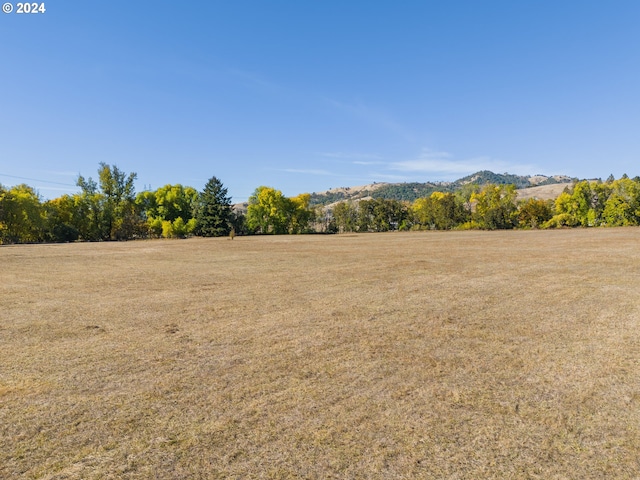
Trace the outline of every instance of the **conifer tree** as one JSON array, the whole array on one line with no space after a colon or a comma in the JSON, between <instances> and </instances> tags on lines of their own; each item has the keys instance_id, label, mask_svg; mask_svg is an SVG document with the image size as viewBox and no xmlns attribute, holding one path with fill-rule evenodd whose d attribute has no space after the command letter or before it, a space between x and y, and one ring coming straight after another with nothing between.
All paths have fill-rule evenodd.
<instances>
[{"instance_id":1,"label":"conifer tree","mask_svg":"<svg viewBox=\"0 0 640 480\"><path fill-rule=\"evenodd\" d=\"M203 191L200 193L196 218L197 222L196 231L198 235L207 237L228 235L231 228L232 213L231 204L231 199L227 195L227 190L219 179L214 176L206 184Z\"/></svg>"}]
</instances>

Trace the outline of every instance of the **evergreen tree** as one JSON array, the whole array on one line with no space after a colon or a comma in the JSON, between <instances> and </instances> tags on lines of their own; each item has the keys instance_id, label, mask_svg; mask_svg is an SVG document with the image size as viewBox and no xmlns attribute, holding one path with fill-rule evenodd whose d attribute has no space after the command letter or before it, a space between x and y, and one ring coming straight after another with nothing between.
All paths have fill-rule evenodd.
<instances>
[{"instance_id":1,"label":"evergreen tree","mask_svg":"<svg viewBox=\"0 0 640 480\"><path fill-rule=\"evenodd\" d=\"M196 231L198 235L207 237L218 236L227 236L230 230L232 217L231 200L227 195L227 190L219 179L214 176L207 183L199 196L199 202L196 217L197 222Z\"/></svg>"}]
</instances>

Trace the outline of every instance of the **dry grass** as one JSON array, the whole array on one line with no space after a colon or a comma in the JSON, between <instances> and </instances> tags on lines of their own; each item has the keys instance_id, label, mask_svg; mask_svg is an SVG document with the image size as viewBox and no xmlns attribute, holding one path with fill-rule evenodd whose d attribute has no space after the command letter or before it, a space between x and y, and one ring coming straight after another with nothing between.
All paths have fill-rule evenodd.
<instances>
[{"instance_id":1,"label":"dry grass","mask_svg":"<svg viewBox=\"0 0 640 480\"><path fill-rule=\"evenodd\" d=\"M526 200L532 198L542 200L554 200L567 188L571 188L572 184L568 183L561 183L557 184L553 184L531 187L517 190L518 195L517 200Z\"/></svg>"},{"instance_id":2,"label":"dry grass","mask_svg":"<svg viewBox=\"0 0 640 480\"><path fill-rule=\"evenodd\" d=\"M56 479L179 478L541 478L640 478L640 229L382 234L250 238L0 247L0 478Z\"/></svg>"}]
</instances>

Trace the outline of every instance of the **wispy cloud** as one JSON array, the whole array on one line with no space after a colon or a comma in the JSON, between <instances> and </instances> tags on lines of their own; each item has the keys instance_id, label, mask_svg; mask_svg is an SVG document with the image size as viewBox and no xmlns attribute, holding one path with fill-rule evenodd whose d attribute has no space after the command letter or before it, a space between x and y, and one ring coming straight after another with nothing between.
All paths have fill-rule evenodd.
<instances>
[{"instance_id":1,"label":"wispy cloud","mask_svg":"<svg viewBox=\"0 0 640 480\"><path fill-rule=\"evenodd\" d=\"M380 155L360 152L317 152L316 155L326 158L325 163L332 165L326 168L304 168L318 166L318 164L294 165L290 168L280 168L275 170L305 177L309 179L316 178L316 182L329 185L338 182L342 185L354 185L378 182L396 183L418 181L453 180L483 170L490 170L496 173L528 174L539 169L534 166L507 162L487 156L478 156L470 158L458 158L450 152L433 150L425 148L414 157L406 160L389 161ZM336 159L335 163L329 160Z\"/></svg>"},{"instance_id":2,"label":"wispy cloud","mask_svg":"<svg viewBox=\"0 0 640 480\"><path fill-rule=\"evenodd\" d=\"M378 108L367 105L361 102L353 103L348 103L329 98L327 101L334 107L368 123L393 133L407 141L414 141L414 135L407 127L403 125L388 113Z\"/></svg>"},{"instance_id":3,"label":"wispy cloud","mask_svg":"<svg viewBox=\"0 0 640 480\"><path fill-rule=\"evenodd\" d=\"M367 166L374 165L383 165L387 163L380 161L353 161L352 163L355 165L363 165Z\"/></svg>"},{"instance_id":4,"label":"wispy cloud","mask_svg":"<svg viewBox=\"0 0 640 480\"><path fill-rule=\"evenodd\" d=\"M382 160L381 156L376 154L353 152L318 152L317 154L324 157L331 158L353 160L365 161L366 160ZM353 163L358 163L354 161Z\"/></svg>"},{"instance_id":5,"label":"wispy cloud","mask_svg":"<svg viewBox=\"0 0 640 480\"><path fill-rule=\"evenodd\" d=\"M74 187L77 185L70 183L53 181L49 180L45 180L28 177L18 176L0 173L0 178L8 178L14 180L20 180L20 181L24 180L32 182L37 182L40 184L50 184L66 186L70 187Z\"/></svg>"},{"instance_id":6,"label":"wispy cloud","mask_svg":"<svg viewBox=\"0 0 640 480\"><path fill-rule=\"evenodd\" d=\"M452 154L445 152L441 152L425 149L418 158L409 160L395 162L389 163L389 169L398 171L428 173L440 176L455 175L467 175L482 170L489 170L499 173L503 172L516 173L529 173L537 168L532 165L523 165L506 162L486 156L481 156L468 159L455 159Z\"/></svg>"},{"instance_id":7,"label":"wispy cloud","mask_svg":"<svg viewBox=\"0 0 640 480\"><path fill-rule=\"evenodd\" d=\"M282 171L290 173L295 173L311 175L328 176L336 176L335 174L326 170L318 169L297 169L288 168L280 170Z\"/></svg>"},{"instance_id":8,"label":"wispy cloud","mask_svg":"<svg viewBox=\"0 0 640 480\"><path fill-rule=\"evenodd\" d=\"M245 86L264 90L277 91L281 91L281 87L277 84L267 79L261 74L254 72L231 67L227 67L226 70L227 75L238 80Z\"/></svg>"},{"instance_id":9,"label":"wispy cloud","mask_svg":"<svg viewBox=\"0 0 640 480\"><path fill-rule=\"evenodd\" d=\"M77 177L79 173L76 171L64 171L44 170L40 170L39 172L44 174L76 178Z\"/></svg>"},{"instance_id":10,"label":"wispy cloud","mask_svg":"<svg viewBox=\"0 0 640 480\"><path fill-rule=\"evenodd\" d=\"M373 172L369 174L370 181L381 181L394 183L395 182L405 182L410 180L410 177L403 175L388 174L384 173L377 172Z\"/></svg>"},{"instance_id":11,"label":"wispy cloud","mask_svg":"<svg viewBox=\"0 0 640 480\"><path fill-rule=\"evenodd\" d=\"M34 184L33 187L38 190L40 191L44 191L65 192L70 192L70 189L68 188L54 187L43 185L38 184Z\"/></svg>"}]
</instances>

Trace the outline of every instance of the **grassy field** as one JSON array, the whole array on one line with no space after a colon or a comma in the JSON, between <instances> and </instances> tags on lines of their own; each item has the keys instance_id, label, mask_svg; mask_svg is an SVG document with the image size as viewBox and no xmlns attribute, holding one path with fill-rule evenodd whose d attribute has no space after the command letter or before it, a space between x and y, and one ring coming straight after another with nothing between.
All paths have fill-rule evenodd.
<instances>
[{"instance_id":1,"label":"grassy field","mask_svg":"<svg viewBox=\"0 0 640 480\"><path fill-rule=\"evenodd\" d=\"M0 478L50 479L347 478L538 478L543 479L640 478L640 229L634 228L547 231L412 233L321 236L252 237L89 244L7 246L0 248Z\"/></svg>"}]
</instances>

